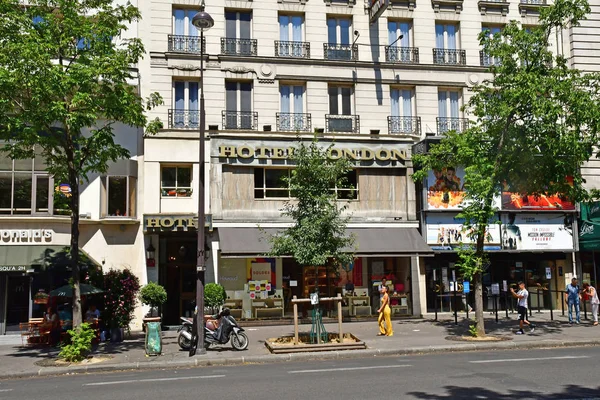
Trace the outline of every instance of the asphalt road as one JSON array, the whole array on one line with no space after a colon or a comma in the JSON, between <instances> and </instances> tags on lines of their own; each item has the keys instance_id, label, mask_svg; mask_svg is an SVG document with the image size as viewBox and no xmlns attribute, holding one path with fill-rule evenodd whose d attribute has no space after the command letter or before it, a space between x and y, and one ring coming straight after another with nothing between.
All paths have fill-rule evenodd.
<instances>
[{"instance_id":1,"label":"asphalt road","mask_svg":"<svg viewBox=\"0 0 600 400\"><path fill-rule=\"evenodd\" d=\"M0 400L20 399L63 399L84 398L89 400L142 399L261 399L342 399L346 400L363 399L565 399L600 398L600 348L582 348L511 351L451 353L401 357L383 357L367 359L239 366L80 375L0 381Z\"/></svg>"}]
</instances>

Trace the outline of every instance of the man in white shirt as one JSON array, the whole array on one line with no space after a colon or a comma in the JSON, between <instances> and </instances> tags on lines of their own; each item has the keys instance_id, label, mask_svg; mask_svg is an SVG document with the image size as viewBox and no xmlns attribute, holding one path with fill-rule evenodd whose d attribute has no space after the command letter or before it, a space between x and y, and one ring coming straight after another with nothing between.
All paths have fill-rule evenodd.
<instances>
[{"instance_id":1,"label":"man in white shirt","mask_svg":"<svg viewBox=\"0 0 600 400\"><path fill-rule=\"evenodd\" d=\"M510 289L512 296L518 299L517 303L518 307L519 321L519 330L515 333L519 335L524 334L523 328L526 323L530 328L530 332L533 333L535 329L535 325L531 324L527 319L528 307L528 297L529 293L525 288L525 283L521 281L518 283L519 287L519 291L515 293L515 290L511 287Z\"/></svg>"}]
</instances>

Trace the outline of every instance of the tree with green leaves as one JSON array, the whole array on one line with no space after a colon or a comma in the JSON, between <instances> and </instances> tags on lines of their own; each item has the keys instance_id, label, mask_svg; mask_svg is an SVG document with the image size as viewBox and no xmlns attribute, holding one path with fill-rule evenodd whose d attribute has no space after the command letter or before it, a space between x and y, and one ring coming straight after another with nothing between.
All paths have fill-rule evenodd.
<instances>
[{"instance_id":1,"label":"tree with green leaves","mask_svg":"<svg viewBox=\"0 0 600 400\"><path fill-rule=\"evenodd\" d=\"M429 170L453 166L463 166L465 170L464 186L465 198L460 215L465 219L465 228L473 232L471 239L476 245L459 249L459 264L466 279L472 279L475 293L477 334L484 337L482 274L489 260L483 248L489 224L499 223L498 210L494 200L500 196L504 184L509 183L512 191L524 195L552 195L557 193L573 202L585 200L589 195L583 186L583 180L580 168L592 156L592 148L598 144L600 124L600 76L569 68L569 62L563 55L552 53L550 39L555 31L578 25L590 10L586 0L556 0L552 6L541 8L539 25L527 29L513 20L498 33L482 32L479 37L483 52L496 63L488 69L492 76L473 88L473 95L464 109L474 117L468 129L461 132L449 132L426 154L413 156L413 161L418 170L412 178L417 182L423 181Z\"/></svg>"},{"instance_id":2,"label":"tree with green leaves","mask_svg":"<svg viewBox=\"0 0 600 400\"><path fill-rule=\"evenodd\" d=\"M339 265L348 265L354 261L354 235L346 235L346 227L350 217L344 214L348 207L348 201L340 201L333 188L348 187L347 174L353 167L347 158L333 159L327 156L332 145L327 147L321 146L315 137L308 145L300 139L290 159L294 166L289 176L282 178L289 188L293 199L286 202L282 210L282 216L294 220L293 225L270 238L272 249L269 256L291 256L302 266L323 266L334 269Z\"/></svg>"},{"instance_id":3,"label":"tree with green leaves","mask_svg":"<svg viewBox=\"0 0 600 400\"><path fill-rule=\"evenodd\" d=\"M0 139L6 141L1 150L13 159L32 158L36 152L46 160L48 172L53 175L56 182L69 184L71 191L69 206L71 217L71 257L74 289L73 308L73 323L76 328L82 321L80 292L79 255L79 186L90 174L106 172L110 163L130 156L129 151L115 140L115 125L119 123L135 127L144 127L147 133L155 133L163 125L157 120L149 122L144 112L162 102L160 95L152 94L146 101L139 97L139 89L131 84L138 78L134 68L146 51L138 38L129 39L122 37L129 25L141 19L140 11L129 3L115 6L112 0L0 0Z\"/></svg>"}]
</instances>

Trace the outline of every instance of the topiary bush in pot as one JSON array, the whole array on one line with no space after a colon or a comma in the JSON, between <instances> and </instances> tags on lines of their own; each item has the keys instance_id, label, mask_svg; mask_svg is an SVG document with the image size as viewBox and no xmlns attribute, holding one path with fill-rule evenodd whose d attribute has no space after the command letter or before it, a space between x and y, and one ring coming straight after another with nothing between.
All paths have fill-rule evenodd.
<instances>
[{"instance_id":1,"label":"topiary bush in pot","mask_svg":"<svg viewBox=\"0 0 600 400\"><path fill-rule=\"evenodd\" d=\"M148 284L142 287L140 293L139 297L142 304L147 305L151 307L150 312L150 317L154 316L155 309L158 313L158 317L162 317L162 312L161 308L163 304L167 302L167 293L164 287L154 282L149 282Z\"/></svg>"},{"instance_id":2,"label":"topiary bush in pot","mask_svg":"<svg viewBox=\"0 0 600 400\"><path fill-rule=\"evenodd\" d=\"M210 283L205 286L204 293L204 297L205 307L210 307L213 313L215 313L215 309L217 309L224 304L226 297L226 293L224 288L222 285L215 283Z\"/></svg>"}]
</instances>

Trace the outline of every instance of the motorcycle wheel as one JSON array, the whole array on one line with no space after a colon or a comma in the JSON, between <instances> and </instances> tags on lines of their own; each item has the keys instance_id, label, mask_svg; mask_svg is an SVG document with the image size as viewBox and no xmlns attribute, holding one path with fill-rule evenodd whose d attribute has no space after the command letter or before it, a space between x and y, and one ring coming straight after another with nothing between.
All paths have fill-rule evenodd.
<instances>
[{"instance_id":1,"label":"motorcycle wheel","mask_svg":"<svg viewBox=\"0 0 600 400\"><path fill-rule=\"evenodd\" d=\"M191 346L191 341L185 338L186 337L180 334L178 337L178 343L181 349L185 350L189 350Z\"/></svg>"},{"instance_id":2,"label":"motorcycle wheel","mask_svg":"<svg viewBox=\"0 0 600 400\"><path fill-rule=\"evenodd\" d=\"M231 341L232 345L232 346L235 350L239 351L246 350L249 344L249 342L248 338L245 333L241 332L237 333L238 334L232 333Z\"/></svg>"}]
</instances>

